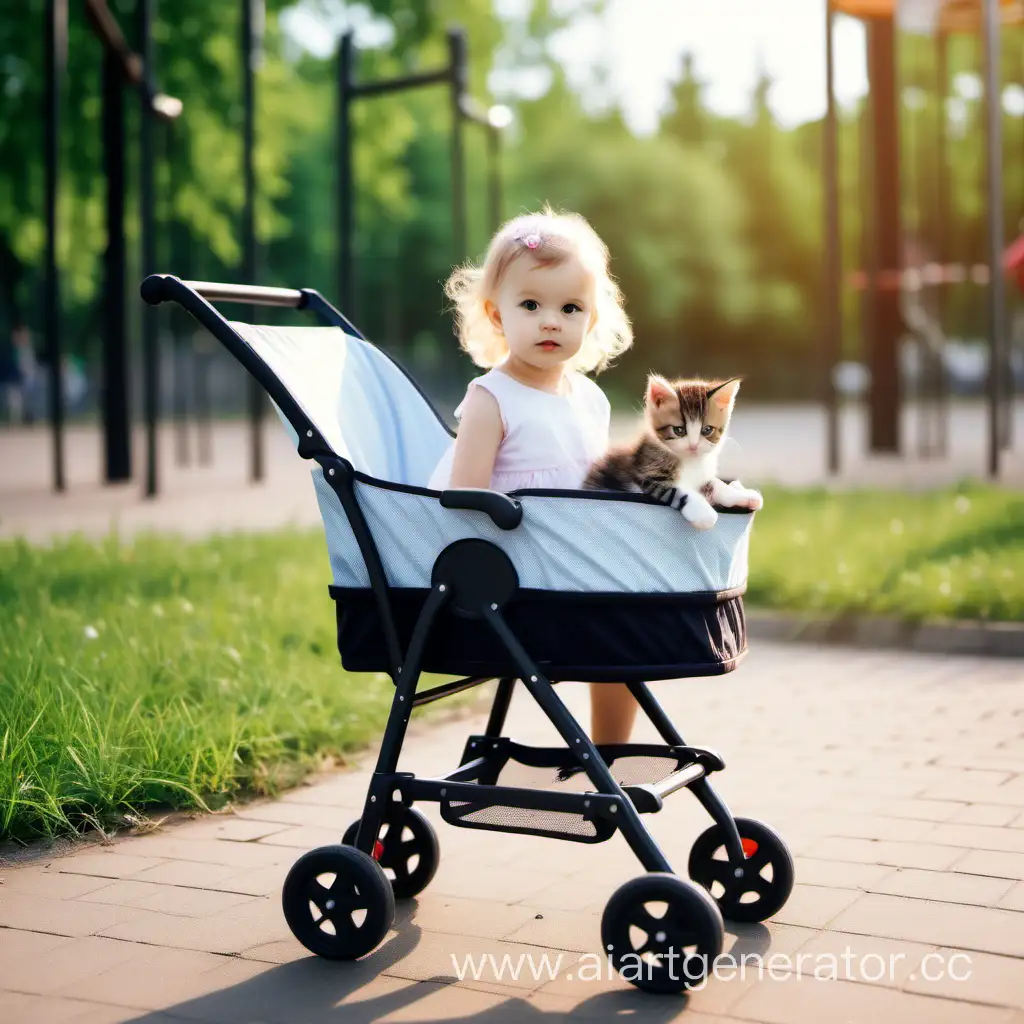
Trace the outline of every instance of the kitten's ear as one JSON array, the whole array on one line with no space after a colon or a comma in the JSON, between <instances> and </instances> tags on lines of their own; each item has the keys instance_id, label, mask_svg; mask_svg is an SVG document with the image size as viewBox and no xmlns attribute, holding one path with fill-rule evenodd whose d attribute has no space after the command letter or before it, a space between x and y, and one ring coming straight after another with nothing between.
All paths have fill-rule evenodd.
<instances>
[{"instance_id":1,"label":"kitten's ear","mask_svg":"<svg viewBox=\"0 0 1024 1024\"><path fill-rule=\"evenodd\" d=\"M740 378L733 378L710 389L707 393L706 399L722 410L729 410L733 404L740 385Z\"/></svg>"},{"instance_id":2,"label":"kitten's ear","mask_svg":"<svg viewBox=\"0 0 1024 1024\"><path fill-rule=\"evenodd\" d=\"M672 387L666 379L652 373L648 378L646 395L646 399L649 404L657 408L673 397L674 391Z\"/></svg>"}]
</instances>

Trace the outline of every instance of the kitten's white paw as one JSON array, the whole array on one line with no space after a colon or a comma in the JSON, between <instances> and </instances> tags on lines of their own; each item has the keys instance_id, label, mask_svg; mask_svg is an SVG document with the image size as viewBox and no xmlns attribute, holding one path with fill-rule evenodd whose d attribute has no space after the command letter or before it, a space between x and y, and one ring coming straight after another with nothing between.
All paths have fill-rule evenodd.
<instances>
[{"instance_id":1,"label":"kitten's white paw","mask_svg":"<svg viewBox=\"0 0 1024 1024\"><path fill-rule=\"evenodd\" d=\"M690 500L681 510L682 516L698 530L706 530L712 528L717 521L718 515L706 500L698 504Z\"/></svg>"},{"instance_id":2,"label":"kitten's white paw","mask_svg":"<svg viewBox=\"0 0 1024 1024\"><path fill-rule=\"evenodd\" d=\"M761 494L756 490L739 487L734 490L732 503L734 507L746 508L755 511L760 510L763 505L763 499Z\"/></svg>"}]
</instances>

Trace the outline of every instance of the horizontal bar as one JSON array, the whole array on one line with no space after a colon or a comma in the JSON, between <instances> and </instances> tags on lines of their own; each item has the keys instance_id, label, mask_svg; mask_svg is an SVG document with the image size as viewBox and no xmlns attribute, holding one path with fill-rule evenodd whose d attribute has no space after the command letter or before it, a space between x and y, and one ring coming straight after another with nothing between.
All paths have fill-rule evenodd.
<instances>
[{"instance_id":1,"label":"horizontal bar","mask_svg":"<svg viewBox=\"0 0 1024 1024\"><path fill-rule=\"evenodd\" d=\"M490 681L494 677L485 677L479 678L471 677L439 685L424 691L415 695L413 702L413 707L418 707L453 694L461 692Z\"/></svg>"},{"instance_id":2,"label":"horizontal bar","mask_svg":"<svg viewBox=\"0 0 1024 1024\"><path fill-rule=\"evenodd\" d=\"M293 289L196 281L183 281L184 284L209 301L235 302L255 305L296 308L302 308L305 303L305 297L299 289Z\"/></svg>"},{"instance_id":3,"label":"horizontal bar","mask_svg":"<svg viewBox=\"0 0 1024 1024\"><path fill-rule=\"evenodd\" d=\"M345 90L351 97L367 97L383 95L394 92L449 82L451 78L451 72L447 69L431 72L374 82L347 86Z\"/></svg>"},{"instance_id":4,"label":"horizontal bar","mask_svg":"<svg viewBox=\"0 0 1024 1024\"><path fill-rule=\"evenodd\" d=\"M476 804L480 808L495 806L505 806L536 810L563 811L593 816L601 805L621 802L620 798L612 794L564 792L484 785L433 779L402 778L396 781L396 786L402 789L403 798L422 801L464 801Z\"/></svg>"},{"instance_id":5,"label":"horizontal bar","mask_svg":"<svg viewBox=\"0 0 1024 1024\"><path fill-rule=\"evenodd\" d=\"M702 778L707 774L702 764L691 764L668 776L659 783L653 784L650 788L661 798L666 797Z\"/></svg>"}]
</instances>

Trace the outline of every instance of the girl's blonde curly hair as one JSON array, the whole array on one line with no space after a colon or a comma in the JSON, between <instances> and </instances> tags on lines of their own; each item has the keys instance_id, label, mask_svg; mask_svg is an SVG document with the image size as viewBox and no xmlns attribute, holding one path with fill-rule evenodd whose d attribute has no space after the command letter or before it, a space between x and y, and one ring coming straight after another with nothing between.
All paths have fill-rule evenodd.
<instances>
[{"instance_id":1,"label":"girl's blonde curly hair","mask_svg":"<svg viewBox=\"0 0 1024 1024\"><path fill-rule=\"evenodd\" d=\"M494 236L481 266L468 265L457 268L446 282L445 293L453 301L460 344L478 366L490 368L502 362L509 352L504 336L496 330L485 311L485 300L494 301L505 274L517 259L531 259L542 265L557 265L575 255L593 279L595 288L595 307L587 336L579 351L567 365L582 372L601 371L617 356L631 346L633 338L630 322L624 311L621 291L609 272L609 254L606 246L585 218L575 213L557 213L547 204L540 213L522 215L507 222Z\"/></svg>"}]
</instances>

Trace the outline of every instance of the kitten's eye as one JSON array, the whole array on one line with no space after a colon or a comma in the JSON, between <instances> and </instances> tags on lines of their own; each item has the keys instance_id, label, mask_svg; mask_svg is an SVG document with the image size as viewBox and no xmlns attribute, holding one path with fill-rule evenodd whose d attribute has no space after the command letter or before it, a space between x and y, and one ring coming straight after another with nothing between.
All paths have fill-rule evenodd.
<instances>
[{"instance_id":1,"label":"kitten's eye","mask_svg":"<svg viewBox=\"0 0 1024 1024\"><path fill-rule=\"evenodd\" d=\"M686 428L682 425L675 425L671 427L675 436L679 437L684 436L686 432Z\"/></svg>"},{"instance_id":2,"label":"kitten's eye","mask_svg":"<svg viewBox=\"0 0 1024 1024\"><path fill-rule=\"evenodd\" d=\"M701 435L705 437L709 437L714 431L714 427L710 425L704 425L701 430Z\"/></svg>"},{"instance_id":3,"label":"kitten's eye","mask_svg":"<svg viewBox=\"0 0 1024 1024\"><path fill-rule=\"evenodd\" d=\"M521 302L520 305L523 308L529 311L535 311L539 308L538 303L534 300L528 299Z\"/></svg>"},{"instance_id":4,"label":"kitten's eye","mask_svg":"<svg viewBox=\"0 0 1024 1024\"><path fill-rule=\"evenodd\" d=\"M567 303L562 308L562 313L569 315L573 313L582 311L581 307L574 303Z\"/></svg>"}]
</instances>

